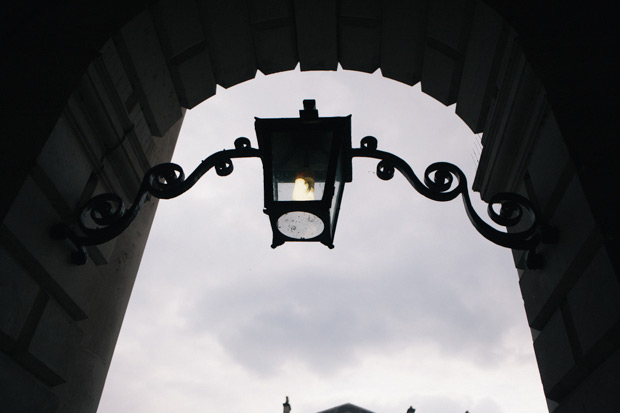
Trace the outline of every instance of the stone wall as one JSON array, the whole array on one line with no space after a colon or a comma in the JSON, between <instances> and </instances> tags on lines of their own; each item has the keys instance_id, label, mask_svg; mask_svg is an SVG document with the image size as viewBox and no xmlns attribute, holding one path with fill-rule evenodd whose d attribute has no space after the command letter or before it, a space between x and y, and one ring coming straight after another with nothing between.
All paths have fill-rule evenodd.
<instances>
[{"instance_id":1,"label":"stone wall","mask_svg":"<svg viewBox=\"0 0 620 413\"><path fill-rule=\"evenodd\" d=\"M301 1L159 1L145 9L140 1L126 0L115 6L104 4L23 2L3 14L1 44L7 58L3 65L2 172L5 178L0 207L0 347L0 404L16 411L95 411L157 202L149 201L132 228L114 241L88 250L92 260L84 267L70 265L67 244L49 239L52 224L74 222L80 206L92 195L112 190L129 202L148 166L170 159L183 113L214 94L217 86L228 87L253 78L257 70L267 74L299 67L303 70L381 70L383 75L409 85L421 82L422 90L455 110L474 132L484 131L484 149L475 185L486 200L500 190L516 190L534 201L544 222L557 230L559 240L540 249L546 264L539 270L525 270L520 253L514 255L549 407L559 412L604 411L618 405L619 287L618 205L620 201L618 165L617 84L617 27L607 10L588 6L557 8L547 2L518 3L489 0Z\"/></svg>"},{"instance_id":2,"label":"stone wall","mask_svg":"<svg viewBox=\"0 0 620 413\"><path fill-rule=\"evenodd\" d=\"M538 212L540 221L557 233L557 239L537 249L543 259L543 268L527 269L523 252L513 251L528 321L530 325L542 381L550 412L613 411L620 403L619 393L611 390L619 385L618 338L620 323L620 284L604 241L603 232L588 203L583 187L556 120L546 100L545 91L521 55L517 54L511 64L501 72L498 97L492 105L482 142L484 146L474 186L486 200L498 192L517 192L531 200Z\"/></svg>"},{"instance_id":3,"label":"stone wall","mask_svg":"<svg viewBox=\"0 0 620 413\"><path fill-rule=\"evenodd\" d=\"M85 266L75 266L70 259L72 246L67 242L53 240L49 233L54 224L65 223L74 228L79 209L92 196L105 192L118 193L129 206L145 173L152 165L170 160L182 120L167 125L162 137L153 136L145 119L145 103L138 104L135 91L122 68L116 46L111 40L104 46L101 57L93 62L72 96L8 212L0 231L0 361L1 404L3 410L13 412L64 411L83 412L96 410L107 372L157 204L156 200L147 201L135 223L123 235L103 245L88 248L90 259Z\"/></svg>"}]
</instances>

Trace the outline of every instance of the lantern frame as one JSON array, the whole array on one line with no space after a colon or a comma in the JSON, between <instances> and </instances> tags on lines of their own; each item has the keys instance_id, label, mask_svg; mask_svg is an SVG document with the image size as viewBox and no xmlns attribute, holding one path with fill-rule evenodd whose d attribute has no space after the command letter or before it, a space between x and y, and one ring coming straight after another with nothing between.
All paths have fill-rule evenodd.
<instances>
[{"instance_id":1,"label":"lantern frame","mask_svg":"<svg viewBox=\"0 0 620 413\"><path fill-rule=\"evenodd\" d=\"M269 217L273 235L272 249L286 242L320 242L330 248L334 247L333 243L338 216L345 184L352 181L351 148L351 116L341 117L328 117L320 118L316 109L314 100L305 100L299 118L255 118L255 128L263 165L264 179L264 211ZM316 139L326 134L330 137L329 152L327 156L323 194L320 200L278 200L274 175L279 168L274 163L274 151L283 139L275 140L273 135L286 136L292 146L297 141L308 140L310 135ZM295 229L296 225L311 227L318 218L324 227L315 234L304 235L304 228ZM289 224L288 230L283 232L284 218L288 214L295 216L295 212L300 220ZM301 234L295 237L284 232Z\"/></svg>"}]
</instances>

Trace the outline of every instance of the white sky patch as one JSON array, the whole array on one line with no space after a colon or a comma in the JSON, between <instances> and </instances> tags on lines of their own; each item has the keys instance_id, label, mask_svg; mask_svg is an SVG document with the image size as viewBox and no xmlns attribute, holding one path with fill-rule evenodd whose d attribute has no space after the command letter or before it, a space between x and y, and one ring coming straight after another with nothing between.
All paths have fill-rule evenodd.
<instances>
[{"instance_id":1,"label":"white sky patch","mask_svg":"<svg viewBox=\"0 0 620 413\"><path fill-rule=\"evenodd\" d=\"M284 397L289 395L294 413L312 413L349 402L378 413L404 413L411 404L421 413L465 412L478 413L534 413L547 411L510 251L486 241L469 223L460 198L442 204L422 197L399 175L387 183L375 177L376 160L353 159L353 182L346 186L333 250L311 243L288 243L272 251L270 222L263 212L262 166L259 159L236 159L232 175L220 178L211 170L189 192L170 201L161 200L99 408L99 412L280 412ZM419 85L412 88L376 75L347 72L289 72L265 77L258 72L257 79L227 90L219 89L217 95L187 114L173 161L181 165L187 176L206 156L223 149L232 149L236 137L247 136L255 148L254 117L297 117L303 99L316 99L320 116L352 116L353 147L366 135L376 136L380 148L408 161L420 179L429 164L439 161L456 163L472 183L476 169L471 157L473 134L453 111L420 92ZM484 218L486 205L478 203L478 211Z\"/></svg>"}]
</instances>

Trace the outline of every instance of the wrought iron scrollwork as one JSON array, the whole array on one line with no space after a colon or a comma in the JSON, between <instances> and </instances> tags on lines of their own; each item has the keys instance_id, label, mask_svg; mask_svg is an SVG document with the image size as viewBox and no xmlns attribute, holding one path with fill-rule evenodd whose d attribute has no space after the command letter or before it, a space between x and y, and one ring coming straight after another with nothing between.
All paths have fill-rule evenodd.
<instances>
[{"instance_id":1,"label":"wrought iron scrollwork","mask_svg":"<svg viewBox=\"0 0 620 413\"><path fill-rule=\"evenodd\" d=\"M527 268L541 268L542 259L535 251L540 242L554 242L554 233L550 229L540 226L533 205L523 196L512 193L501 193L491 197L487 210L489 217L494 223L507 228L507 232L500 231L487 223L478 215L471 203L465 174L454 164L443 162L432 163L425 171L423 181L418 178L408 163L393 154L378 150L376 138L368 136L361 140L360 148L351 149L351 158L362 157L378 159L377 176L384 180L391 180L397 169L419 193L432 200L443 202L452 200L461 195L467 216L477 231L488 240L503 247L526 251L525 263ZM208 157L186 178L183 169L175 163L165 163L153 167L146 173L131 206L126 208L120 196L110 193L97 195L87 202L82 209L78 221L79 235L64 224L56 225L52 230L52 237L56 239L66 239L74 245L75 251L72 256L72 262L84 265L88 258L86 247L105 243L120 235L134 220L149 195L162 199L169 199L179 196L191 188L207 172L213 168L219 176L228 176L233 170L232 158L262 157L260 150L251 148L249 139L241 137L235 141L235 149L217 152Z\"/></svg>"},{"instance_id":2,"label":"wrought iron scrollwork","mask_svg":"<svg viewBox=\"0 0 620 413\"><path fill-rule=\"evenodd\" d=\"M541 258L536 252L536 248L542 240L541 230L533 205L524 197L514 193L499 193L491 198L487 210L490 218L494 223L506 227L508 232L501 231L488 224L477 213L472 205L468 190L467 179L461 169L451 163L443 162L434 163L427 167L424 174L424 183L419 179L408 164L400 158L390 153L378 150L376 138L368 136L361 140L361 147L357 149L352 149L352 157L363 157L379 159L377 167L377 175L380 179L387 180L392 179L396 170L402 173L407 180L419 193L432 200L443 202L452 200L461 195L468 218L478 232L488 240L503 247L527 251L526 264L528 268L539 268L542 264Z\"/></svg>"},{"instance_id":3,"label":"wrought iron scrollwork","mask_svg":"<svg viewBox=\"0 0 620 413\"><path fill-rule=\"evenodd\" d=\"M235 149L216 152L207 158L186 178L183 169L179 165L172 163L165 163L154 166L146 174L131 206L126 208L120 196L112 193L106 193L95 196L84 205L79 215L78 226L83 235L77 234L64 224L55 225L52 229L52 237L56 239L68 239L74 246L76 251L72 255L72 261L77 264L86 264L88 257L86 247L105 243L120 235L134 220L149 195L162 199L169 199L179 196L188 190L207 172L213 168L219 176L226 176L232 174L233 168L232 159L239 158L260 157L260 151L251 147L249 139L242 137L235 140Z\"/></svg>"}]
</instances>

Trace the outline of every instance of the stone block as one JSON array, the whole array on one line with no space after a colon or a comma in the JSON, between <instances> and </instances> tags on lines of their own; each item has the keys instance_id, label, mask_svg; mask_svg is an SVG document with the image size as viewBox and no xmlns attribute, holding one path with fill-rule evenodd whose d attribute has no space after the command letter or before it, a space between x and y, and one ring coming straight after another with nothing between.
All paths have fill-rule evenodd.
<instances>
[{"instance_id":1,"label":"stone block","mask_svg":"<svg viewBox=\"0 0 620 413\"><path fill-rule=\"evenodd\" d=\"M37 281L44 288L58 299L77 320L85 317L85 310L88 306L89 298L93 283L97 276L91 263L84 266L78 266L71 264L70 259L71 248L65 242L54 240L50 237L50 229L54 225L62 222L60 218L48 200L31 179L27 179L19 194L7 215L6 227L3 231L3 237L7 237L9 245L4 244L11 253Z\"/></svg>"},{"instance_id":2,"label":"stone block","mask_svg":"<svg viewBox=\"0 0 620 413\"><path fill-rule=\"evenodd\" d=\"M330 0L318 0L310 2L299 0L295 0L294 5L297 30L297 41L300 66L301 71L316 70L337 70L338 60L337 2Z\"/></svg>"},{"instance_id":3,"label":"stone block","mask_svg":"<svg viewBox=\"0 0 620 413\"><path fill-rule=\"evenodd\" d=\"M22 266L18 264L3 246L0 247L0 347L8 348L13 343L3 343L2 335L4 335L13 342L17 341L19 335L37 296L39 290L39 286L29 275Z\"/></svg>"},{"instance_id":4,"label":"stone block","mask_svg":"<svg viewBox=\"0 0 620 413\"><path fill-rule=\"evenodd\" d=\"M562 281L566 284L577 278L590 262L596 249L596 244L601 242L596 238L595 224L577 177L573 177L548 224L558 231L558 242L554 244L543 244L538 250L544 257L544 267L540 270L526 270L520 278L520 285L527 316L531 327L538 328L547 316L540 314ZM561 298L556 293L556 301ZM554 309L547 308L547 312Z\"/></svg>"},{"instance_id":5,"label":"stone block","mask_svg":"<svg viewBox=\"0 0 620 413\"><path fill-rule=\"evenodd\" d=\"M205 41L198 5L193 1L163 0L153 5L153 14L161 24L161 30L160 37L167 50L170 55L169 57L173 59L189 49Z\"/></svg>"},{"instance_id":6,"label":"stone block","mask_svg":"<svg viewBox=\"0 0 620 413\"><path fill-rule=\"evenodd\" d=\"M345 0L340 2L338 33L339 60L343 69L372 73L376 71L380 65L382 28L381 23L381 3L374 0Z\"/></svg>"},{"instance_id":7,"label":"stone block","mask_svg":"<svg viewBox=\"0 0 620 413\"><path fill-rule=\"evenodd\" d=\"M2 387L0 391L0 402L1 410L5 412L18 413L52 413L57 412L59 401L51 388L47 387L8 357L4 353L0 353L0 382Z\"/></svg>"},{"instance_id":8,"label":"stone block","mask_svg":"<svg viewBox=\"0 0 620 413\"><path fill-rule=\"evenodd\" d=\"M53 299L49 299L38 324L28 348L28 352L56 374L65 380L68 380L71 364L82 338L82 332L75 322Z\"/></svg>"},{"instance_id":9,"label":"stone block","mask_svg":"<svg viewBox=\"0 0 620 413\"><path fill-rule=\"evenodd\" d=\"M148 149L155 144L149 128L143 113L137 104L131 111L128 111L128 118L133 126L133 132L144 149L144 153L148 156L152 154L152 151Z\"/></svg>"},{"instance_id":10,"label":"stone block","mask_svg":"<svg viewBox=\"0 0 620 413\"><path fill-rule=\"evenodd\" d=\"M496 78L499 71L500 60L503 54L499 50L505 46L506 38L503 21L495 12L482 2L477 2L474 12L472 26L464 62L460 85L457 98L456 114L467 124L474 133L480 133L484 127L490 102L496 91Z\"/></svg>"},{"instance_id":11,"label":"stone block","mask_svg":"<svg viewBox=\"0 0 620 413\"><path fill-rule=\"evenodd\" d=\"M89 159L79 138L75 136L74 130L66 116L62 116L59 120L42 150L37 161L47 178L50 184L62 197L62 202L73 211L78 206L82 192L94 168Z\"/></svg>"},{"instance_id":12,"label":"stone block","mask_svg":"<svg viewBox=\"0 0 620 413\"><path fill-rule=\"evenodd\" d=\"M291 70L294 70L298 63L297 56L297 45L295 41L295 30L294 26L287 23L279 27L257 28L253 30L255 42L257 68L265 75Z\"/></svg>"},{"instance_id":13,"label":"stone block","mask_svg":"<svg viewBox=\"0 0 620 413\"><path fill-rule=\"evenodd\" d=\"M614 354L594 370L577 388L570 392L566 398L562 400L559 406L553 413L581 413L586 412L591 413L616 412L620 403L620 376L618 373L620 370L620 350L616 350Z\"/></svg>"},{"instance_id":14,"label":"stone block","mask_svg":"<svg viewBox=\"0 0 620 413\"><path fill-rule=\"evenodd\" d=\"M182 115L178 99L158 38L152 19L147 11L143 11L128 24L121 29L122 40L117 45L121 60L129 78L133 85L151 132L155 136L162 136Z\"/></svg>"},{"instance_id":15,"label":"stone block","mask_svg":"<svg viewBox=\"0 0 620 413\"><path fill-rule=\"evenodd\" d=\"M211 0L200 3L202 20L204 24L206 38L216 83L225 88L230 87L250 79L254 78L257 70L253 40L249 19L249 14L246 2L242 0L232 0L223 2L218 0Z\"/></svg>"},{"instance_id":16,"label":"stone block","mask_svg":"<svg viewBox=\"0 0 620 413\"><path fill-rule=\"evenodd\" d=\"M473 8L473 2L456 0L440 0L429 2L427 29L427 34L422 73L422 91L428 94L447 106L456 102L460 79L463 67L463 60L465 52Z\"/></svg>"},{"instance_id":17,"label":"stone block","mask_svg":"<svg viewBox=\"0 0 620 413\"><path fill-rule=\"evenodd\" d=\"M248 5L250 12L252 24L256 24L264 26L268 23L282 22L288 20L294 21L294 11L293 2L290 0L248 0Z\"/></svg>"},{"instance_id":18,"label":"stone block","mask_svg":"<svg viewBox=\"0 0 620 413\"><path fill-rule=\"evenodd\" d=\"M167 57L171 75L180 103L185 108L192 108L215 94L216 86L215 80L204 33L198 4L193 1L178 1L166 0L153 5L151 12L154 22L157 28L164 53Z\"/></svg>"},{"instance_id":19,"label":"stone block","mask_svg":"<svg viewBox=\"0 0 620 413\"><path fill-rule=\"evenodd\" d=\"M422 72L421 87L422 91L447 106L455 103L458 89L458 85L462 64L462 57L461 55L443 47L439 44L435 43L431 44L427 43L425 48Z\"/></svg>"},{"instance_id":20,"label":"stone block","mask_svg":"<svg viewBox=\"0 0 620 413\"><path fill-rule=\"evenodd\" d=\"M473 188L481 193L481 198L488 202L491 197L499 192L512 191L524 177L531 146L537 135L539 120L545 113L545 98L538 79L534 74L515 44L515 39L510 35L505 48L500 48L501 54L497 79L495 98L491 100L483 137L481 142L484 147L481 156Z\"/></svg>"},{"instance_id":21,"label":"stone block","mask_svg":"<svg viewBox=\"0 0 620 413\"><path fill-rule=\"evenodd\" d=\"M563 317L558 309L552 316L534 341L534 346L543 386L547 395L553 388L574 366L575 362L567 333L565 327Z\"/></svg>"},{"instance_id":22,"label":"stone block","mask_svg":"<svg viewBox=\"0 0 620 413\"><path fill-rule=\"evenodd\" d=\"M620 285L611 265L609 258L604 248L600 248L594 259L568 294L567 299L582 351L586 354L620 319Z\"/></svg>"},{"instance_id":23,"label":"stone block","mask_svg":"<svg viewBox=\"0 0 620 413\"><path fill-rule=\"evenodd\" d=\"M216 85L211 64L211 60L206 49L201 49L195 54L185 60L174 63L179 77L179 88L178 93L185 106L190 109L196 106L216 93Z\"/></svg>"},{"instance_id":24,"label":"stone block","mask_svg":"<svg viewBox=\"0 0 620 413\"><path fill-rule=\"evenodd\" d=\"M253 31L257 67L263 74L270 74L295 69L298 59L294 11L292 2L287 0L273 0L267 1L253 0L248 2L250 13L250 19Z\"/></svg>"},{"instance_id":25,"label":"stone block","mask_svg":"<svg viewBox=\"0 0 620 413\"><path fill-rule=\"evenodd\" d=\"M533 195L535 199L540 213L547 219L558 200L557 198L568 182L563 182L572 175L566 173L565 171L569 164L569 155L554 117L551 113L547 113L542 122L539 131L538 137L531 154L528 169L533 191Z\"/></svg>"},{"instance_id":26,"label":"stone block","mask_svg":"<svg viewBox=\"0 0 620 413\"><path fill-rule=\"evenodd\" d=\"M474 3L470 0L434 0L429 2L427 30L427 36L439 42L452 49L463 52L467 42L465 35L472 21L470 21Z\"/></svg>"},{"instance_id":27,"label":"stone block","mask_svg":"<svg viewBox=\"0 0 620 413\"><path fill-rule=\"evenodd\" d=\"M131 111L136 101L134 97L133 99L134 90L128 78L122 63L118 55L116 47L113 41L109 40L104 45L101 50L101 58L103 62L118 95L121 100L125 105L128 112ZM133 103L130 105L126 104L129 100Z\"/></svg>"},{"instance_id":28,"label":"stone block","mask_svg":"<svg viewBox=\"0 0 620 413\"><path fill-rule=\"evenodd\" d=\"M383 2L382 17L381 68L383 76L390 78L409 85L413 85L420 81L421 75L425 32L426 1L421 0L388 0Z\"/></svg>"}]
</instances>

